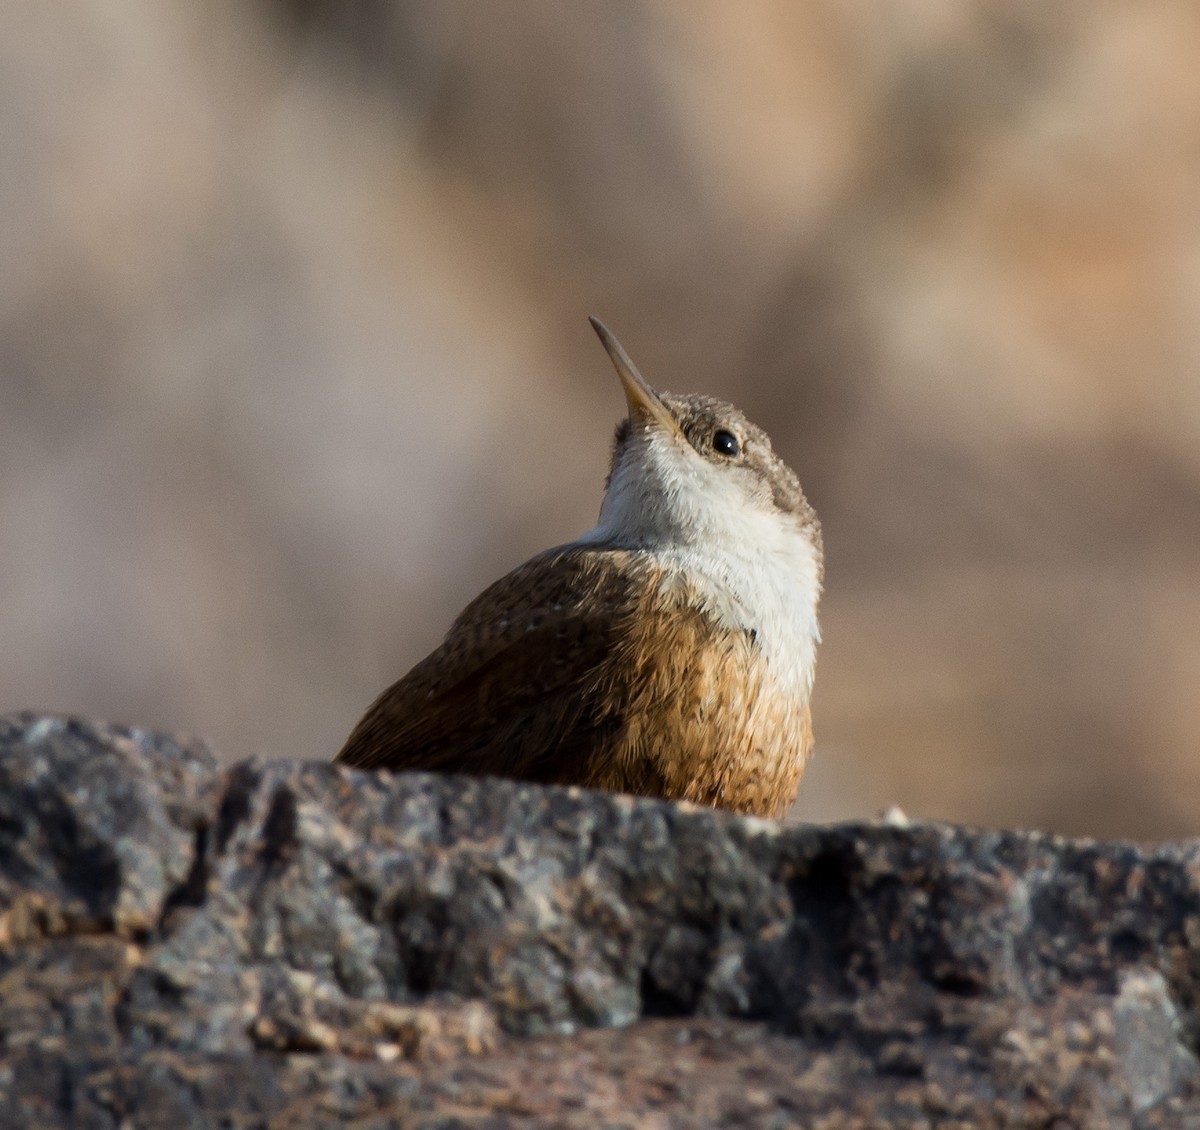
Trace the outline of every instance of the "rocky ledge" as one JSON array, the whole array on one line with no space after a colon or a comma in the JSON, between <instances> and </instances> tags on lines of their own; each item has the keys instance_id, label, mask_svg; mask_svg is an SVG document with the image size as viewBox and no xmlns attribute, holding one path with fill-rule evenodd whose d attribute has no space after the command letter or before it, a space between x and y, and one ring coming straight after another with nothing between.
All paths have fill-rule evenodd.
<instances>
[{"instance_id":1,"label":"rocky ledge","mask_svg":"<svg viewBox=\"0 0 1200 1130\"><path fill-rule=\"evenodd\" d=\"M932 825L785 827L692 808L577 791L413 775L363 775L323 765L245 762L223 770L203 744L59 717L0 717L0 1122L7 1127L367 1127L1200 1126L1200 843L1145 848Z\"/></svg>"}]
</instances>

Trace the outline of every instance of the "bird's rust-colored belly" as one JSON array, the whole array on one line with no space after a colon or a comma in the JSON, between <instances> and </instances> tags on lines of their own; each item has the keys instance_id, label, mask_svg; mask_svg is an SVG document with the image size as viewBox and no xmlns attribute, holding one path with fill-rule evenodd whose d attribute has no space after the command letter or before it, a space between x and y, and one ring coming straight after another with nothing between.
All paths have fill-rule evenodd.
<instances>
[{"instance_id":1,"label":"bird's rust-colored belly","mask_svg":"<svg viewBox=\"0 0 1200 1130\"><path fill-rule=\"evenodd\" d=\"M808 695L780 684L751 632L717 626L694 606L648 610L643 607L637 630L629 631L599 676L624 698L623 722L614 744L604 757L593 759L587 783L595 787L687 800L763 816L782 816L794 800L813 740Z\"/></svg>"}]
</instances>

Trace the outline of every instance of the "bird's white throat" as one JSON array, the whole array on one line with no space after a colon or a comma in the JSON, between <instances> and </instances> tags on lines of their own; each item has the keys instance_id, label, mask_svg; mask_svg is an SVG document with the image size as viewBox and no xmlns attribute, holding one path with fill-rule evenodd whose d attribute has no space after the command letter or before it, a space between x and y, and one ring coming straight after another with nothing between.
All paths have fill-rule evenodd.
<instances>
[{"instance_id":1,"label":"bird's white throat","mask_svg":"<svg viewBox=\"0 0 1200 1130\"><path fill-rule=\"evenodd\" d=\"M776 678L807 696L811 691L820 632L816 613L821 587L821 562L811 529L748 494L741 480L727 469L682 448L674 438L650 431L634 437L613 471L597 525L575 543L648 550L681 582L699 590L710 614L724 627L753 630Z\"/></svg>"}]
</instances>

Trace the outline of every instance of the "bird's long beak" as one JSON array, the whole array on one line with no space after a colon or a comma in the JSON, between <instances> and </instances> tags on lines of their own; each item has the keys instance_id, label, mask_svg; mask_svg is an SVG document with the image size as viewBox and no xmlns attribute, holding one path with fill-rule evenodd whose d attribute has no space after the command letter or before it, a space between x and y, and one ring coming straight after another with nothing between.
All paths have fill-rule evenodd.
<instances>
[{"instance_id":1,"label":"bird's long beak","mask_svg":"<svg viewBox=\"0 0 1200 1130\"><path fill-rule=\"evenodd\" d=\"M630 421L635 424L647 424L659 426L671 434L683 436L678 423L658 394L644 379L618 340L598 318L589 315L589 321L603 344L621 381L627 402Z\"/></svg>"}]
</instances>

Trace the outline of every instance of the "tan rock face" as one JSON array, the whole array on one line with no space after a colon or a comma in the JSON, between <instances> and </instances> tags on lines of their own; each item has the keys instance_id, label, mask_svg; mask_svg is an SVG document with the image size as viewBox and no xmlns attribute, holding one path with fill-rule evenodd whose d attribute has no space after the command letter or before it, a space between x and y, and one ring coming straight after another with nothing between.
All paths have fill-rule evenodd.
<instances>
[{"instance_id":1,"label":"tan rock face","mask_svg":"<svg viewBox=\"0 0 1200 1130\"><path fill-rule=\"evenodd\" d=\"M612 322L654 384L721 395L766 424L825 520L829 558L815 718L818 748L799 800L805 817L863 816L895 802L914 814L1103 834L1179 835L1196 827L1200 664L1200 438L1197 162L1200 26L1189 4L837 6L766 1L729 23L723 4L662 3L630 13L503 5L481 20L472 4L133 4L114 10L71 0L0 21L0 262L0 706L49 706L211 733L228 752L329 757L376 690L430 649L465 600L521 559L592 525L618 402L583 318L592 311Z\"/></svg>"}]
</instances>

